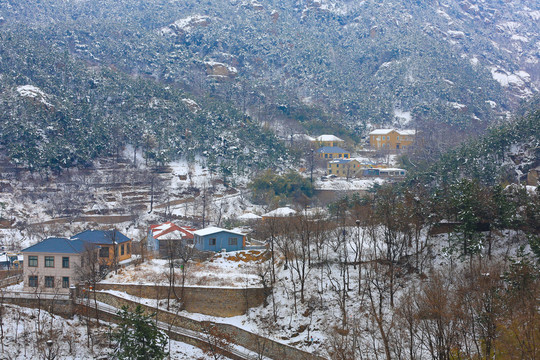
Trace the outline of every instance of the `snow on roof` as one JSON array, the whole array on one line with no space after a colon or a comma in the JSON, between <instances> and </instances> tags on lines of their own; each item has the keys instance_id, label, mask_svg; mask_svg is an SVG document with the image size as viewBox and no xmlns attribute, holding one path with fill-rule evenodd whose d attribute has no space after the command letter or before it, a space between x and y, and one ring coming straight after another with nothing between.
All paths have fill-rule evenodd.
<instances>
[{"instance_id":1,"label":"snow on roof","mask_svg":"<svg viewBox=\"0 0 540 360\"><path fill-rule=\"evenodd\" d=\"M306 134L292 134L291 136L293 140L300 140L311 141L315 141L315 138L312 137Z\"/></svg>"},{"instance_id":2,"label":"snow on roof","mask_svg":"<svg viewBox=\"0 0 540 360\"><path fill-rule=\"evenodd\" d=\"M150 228L154 239L159 239L166 240L184 238L193 238L193 234L196 229L189 227L181 227L171 222L167 222L157 225L151 225Z\"/></svg>"},{"instance_id":3,"label":"snow on roof","mask_svg":"<svg viewBox=\"0 0 540 360\"><path fill-rule=\"evenodd\" d=\"M315 139L318 141L323 142L335 141L339 142L343 142L344 140L340 138L333 135L329 135L325 134L326 135L321 135Z\"/></svg>"},{"instance_id":4,"label":"snow on roof","mask_svg":"<svg viewBox=\"0 0 540 360\"><path fill-rule=\"evenodd\" d=\"M221 232L225 232L232 233L238 235L245 236L242 233L217 227L208 227L203 229L195 231L194 234L198 236L204 236L213 234Z\"/></svg>"},{"instance_id":5,"label":"snow on roof","mask_svg":"<svg viewBox=\"0 0 540 360\"><path fill-rule=\"evenodd\" d=\"M381 167L380 172L397 171L405 171L403 172L407 171L405 169L397 168L382 168Z\"/></svg>"},{"instance_id":6,"label":"snow on roof","mask_svg":"<svg viewBox=\"0 0 540 360\"><path fill-rule=\"evenodd\" d=\"M252 220L261 219L261 216L251 213L246 213L244 214L239 216L238 219L243 220Z\"/></svg>"},{"instance_id":7,"label":"snow on roof","mask_svg":"<svg viewBox=\"0 0 540 360\"><path fill-rule=\"evenodd\" d=\"M265 217L283 217L290 216L296 214L296 212L295 210L288 207L281 207L267 213L262 216Z\"/></svg>"},{"instance_id":8,"label":"snow on roof","mask_svg":"<svg viewBox=\"0 0 540 360\"><path fill-rule=\"evenodd\" d=\"M415 135L416 131L414 130L410 130L406 129L400 130L395 129L391 128L393 129L377 129L370 132L369 135L384 135L388 134L393 131L396 131L398 134L403 135Z\"/></svg>"},{"instance_id":9,"label":"snow on roof","mask_svg":"<svg viewBox=\"0 0 540 360\"><path fill-rule=\"evenodd\" d=\"M369 135L385 135L395 130L393 129L377 129L370 132Z\"/></svg>"}]
</instances>

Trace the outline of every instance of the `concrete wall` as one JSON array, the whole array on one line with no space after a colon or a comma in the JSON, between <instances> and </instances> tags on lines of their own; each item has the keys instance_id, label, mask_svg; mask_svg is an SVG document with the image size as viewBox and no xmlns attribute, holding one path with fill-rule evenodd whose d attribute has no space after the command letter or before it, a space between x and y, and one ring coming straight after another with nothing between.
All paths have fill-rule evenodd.
<instances>
[{"instance_id":1,"label":"concrete wall","mask_svg":"<svg viewBox=\"0 0 540 360\"><path fill-rule=\"evenodd\" d=\"M220 332L231 336L237 344L257 353L264 353L264 355L272 359L286 360L317 360L322 359L320 357L258 335L229 324L213 323L195 320L163 310L156 310L155 308L146 306L111 294L98 292L96 294L98 301L108 304L117 308L124 306L133 309L140 304L146 313L151 313L155 312L158 320L176 326L195 331L200 332L212 325L216 327Z\"/></svg>"},{"instance_id":2,"label":"concrete wall","mask_svg":"<svg viewBox=\"0 0 540 360\"><path fill-rule=\"evenodd\" d=\"M5 296L3 298L3 302L23 307L34 308L36 309L39 308L66 318L71 318L75 311L75 306L71 300L57 299L46 299L35 297L19 297Z\"/></svg>"},{"instance_id":3,"label":"concrete wall","mask_svg":"<svg viewBox=\"0 0 540 360\"><path fill-rule=\"evenodd\" d=\"M190 287L185 286L182 297L182 287L175 287L176 296L183 298L185 309L190 312L222 317L230 317L245 314L249 308L260 306L264 302L265 296L264 288L224 288ZM126 284L99 283L96 290L115 290L127 293L134 296L152 299L166 299L169 295L169 289L167 286L149 285ZM170 295L174 298L174 293Z\"/></svg>"}]
</instances>

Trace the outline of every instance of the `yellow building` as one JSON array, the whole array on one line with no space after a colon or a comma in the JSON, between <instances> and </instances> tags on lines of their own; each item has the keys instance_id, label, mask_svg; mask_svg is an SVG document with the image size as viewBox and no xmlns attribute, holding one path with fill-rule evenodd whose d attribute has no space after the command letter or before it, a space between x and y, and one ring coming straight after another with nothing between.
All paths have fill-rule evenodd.
<instances>
[{"instance_id":1,"label":"yellow building","mask_svg":"<svg viewBox=\"0 0 540 360\"><path fill-rule=\"evenodd\" d=\"M72 240L82 240L99 246L99 260L102 265L110 267L120 262L131 258L131 252L132 240L117 230L87 230L71 237Z\"/></svg>"},{"instance_id":2,"label":"yellow building","mask_svg":"<svg viewBox=\"0 0 540 360\"><path fill-rule=\"evenodd\" d=\"M329 161L327 167L327 171L328 175L335 175L341 177L348 177L346 178L354 177L359 169L361 168L361 164L357 160L353 159L334 159L336 160Z\"/></svg>"},{"instance_id":3,"label":"yellow building","mask_svg":"<svg viewBox=\"0 0 540 360\"><path fill-rule=\"evenodd\" d=\"M347 178L364 176L365 171L371 169L376 169L378 170L386 168L386 165L382 164L377 164L369 162L361 161L357 159L336 159L328 162L327 167L327 175L335 175L341 177L347 177Z\"/></svg>"},{"instance_id":4,"label":"yellow building","mask_svg":"<svg viewBox=\"0 0 540 360\"><path fill-rule=\"evenodd\" d=\"M379 150L405 150L413 145L415 138L416 130L407 130L385 129L378 129L369 133L370 141L370 146L375 149Z\"/></svg>"},{"instance_id":5,"label":"yellow building","mask_svg":"<svg viewBox=\"0 0 540 360\"><path fill-rule=\"evenodd\" d=\"M326 146L317 150L318 155L322 159L349 159L350 157L350 152L347 151L339 147L335 146L332 147Z\"/></svg>"},{"instance_id":6,"label":"yellow building","mask_svg":"<svg viewBox=\"0 0 540 360\"><path fill-rule=\"evenodd\" d=\"M319 147L336 147L341 146L344 144L344 140L337 137L333 135L322 135L313 140L318 146Z\"/></svg>"}]
</instances>

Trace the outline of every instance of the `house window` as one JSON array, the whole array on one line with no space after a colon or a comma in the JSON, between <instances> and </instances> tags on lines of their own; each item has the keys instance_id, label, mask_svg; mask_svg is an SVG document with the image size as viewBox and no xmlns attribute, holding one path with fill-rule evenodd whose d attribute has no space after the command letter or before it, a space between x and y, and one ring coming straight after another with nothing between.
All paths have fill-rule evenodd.
<instances>
[{"instance_id":1,"label":"house window","mask_svg":"<svg viewBox=\"0 0 540 360\"><path fill-rule=\"evenodd\" d=\"M99 257L104 258L109 258L109 247L101 247L99 251Z\"/></svg>"},{"instance_id":2,"label":"house window","mask_svg":"<svg viewBox=\"0 0 540 360\"><path fill-rule=\"evenodd\" d=\"M52 276L45 276L45 287L48 288L53 288L54 286L54 277Z\"/></svg>"},{"instance_id":3,"label":"house window","mask_svg":"<svg viewBox=\"0 0 540 360\"><path fill-rule=\"evenodd\" d=\"M236 246L238 243L237 238L229 238L228 241L229 245Z\"/></svg>"},{"instance_id":4,"label":"house window","mask_svg":"<svg viewBox=\"0 0 540 360\"><path fill-rule=\"evenodd\" d=\"M399 140L399 136L397 136L397 140Z\"/></svg>"},{"instance_id":5,"label":"house window","mask_svg":"<svg viewBox=\"0 0 540 360\"><path fill-rule=\"evenodd\" d=\"M328 154L324 154L324 157L327 158L328 158Z\"/></svg>"},{"instance_id":6,"label":"house window","mask_svg":"<svg viewBox=\"0 0 540 360\"><path fill-rule=\"evenodd\" d=\"M62 277L62 288L69 288L69 277Z\"/></svg>"},{"instance_id":7,"label":"house window","mask_svg":"<svg viewBox=\"0 0 540 360\"><path fill-rule=\"evenodd\" d=\"M332 174L332 170L328 170L330 171L327 173Z\"/></svg>"},{"instance_id":8,"label":"house window","mask_svg":"<svg viewBox=\"0 0 540 360\"><path fill-rule=\"evenodd\" d=\"M194 242L193 239L187 239L186 242L187 244L192 245L193 245Z\"/></svg>"},{"instance_id":9,"label":"house window","mask_svg":"<svg viewBox=\"0 0 540 360\"><path fill-rule=\"evenodd\" d=\"M339 168L339 164L336 164L336 167Z\"/></svg>"},{"instance_id":10,"label":"house window","mask_svg":"<svg viewBox=\"0 0 540 360\"><path fill-rule=\"evenodd\" d=\"M69 257L62 257L62 268L69 268Z\"/></svg>"},{"instance_id":11,"label":"house window","mask_svg":"<svg viewBox=\"0 0 540 360\"><path fill-rule=\"evenodd\" d=\"M209 246L215 246L216 244L216 238L210 238L209 241Z\"/></svg>"},{"instance_id":12,"label":"house window","mask_svg":"<svg viewBox=\"0 0 540 360\"><path fill-rule=\"evenodd\" d=\"M28 266L31 267L37 267L38 265L38 257L36 256L29 256L28 261Z\"/></svg>"},{"instance_id":13,"label":"house window","mask_svg":"<svg viewBox=\"0 0 540 360\"><path fill-rule=\"evenodd\" d=\"M38 276L34 275L30 276L29 277L29 287L38 287Z\"/></svg>"},{"instance_id":14,"label":"house window","mask_svg":"<svg viewBox=\"0 0 540 360\"><path fill-rule=\"evenodd\" d=\"M127 245L127 253L130 254L131 252L131 247L129 243Z\"/></svg>"},{"instance_id":15,"label":"house window","mask_svg":"<svg viewBox=\"0 0 540 360\"><path fill-rule=\"evenodd\" d=\"M125 248L123 243L121 246L121 255L124 255L125 251Z\"/></svg>"},{"instance_id":16,"label":"house window","mask_svg":"<svg viewBox=\"0 0 540 360\"><path fill-rule=\"evenodd\" d=\"M54 256L45 256L45 267L52 267L50 268L54 267Z\"/></svg>"},{"instance_id":17,"label":"house window","mask_svg":"<svg viewBox=\"0 0 540 360\"><path fill-rule=\"evenodd\" d=\"M341 158L342 156L342 154L339 154L338 157Z\"/></svg>"},{"instance_id":18,"label":"house window","mask_svg":"<svg viewBox=\"0 0 540 360\"><path fill-rule=\"evenodd\" d=\"M345 158L349 158L349 155L347 154L344 155Z\"/></svg>"}]
</instances>

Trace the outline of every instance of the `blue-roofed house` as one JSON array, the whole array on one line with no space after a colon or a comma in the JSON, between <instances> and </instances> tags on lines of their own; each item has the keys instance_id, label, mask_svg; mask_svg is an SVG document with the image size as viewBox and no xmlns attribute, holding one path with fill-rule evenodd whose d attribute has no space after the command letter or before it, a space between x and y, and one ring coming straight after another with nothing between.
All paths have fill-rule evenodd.
<instances>
[{"instance_id":1,"label":"blue-roofed house","mask_svg":"<svg viewBox=\"0 0 540 360\"><path fill-rule=\"evenodd\" d=\"M197 250L204 251L213 251L218 252L223 250L227 251L236 251L245 249L246 243L246 236L243 234L238 232L217 227L209 227L194 232L194 245Z\"/></svg>"},{"instance_id":2,"label":"blue-roofed house","mask_svg":"<svg viewBox=\"0 0 540 360\"><path fill-rule=\"evenodd\" d=\"M317 150L317 152L320 158L325 159L349 159L350 157L350 152L339 147L335 146L331 147L325 146Z\"/></svg>"},{"instance_id":3,"label":"blue-roofed house","mask_svg":"<svg viewBox=\"0 0 540 360\"><path fill-rule=\"evenodd\" d=\"M65 293L69 292L69 287L78 282L78 270L81 266L81 258L84 252L88 249L92 249L93 245L88 244L81 240L72 240L64 238L48 238L34 245L22 250L24 258L23 277L24 275L24 288L28 291L34 291L38 289L47 292L61 292Z\"/></svg>"},{"instance_id":4,"label":"blue-roofed house","mask_svg":"<svg viewBox=\"0 0 540 360\"><path fill-rule=\"evenodd\" d=\"M99 255L100 262L107 266L112 266L115 262L117 263L131 258L131 252L132 240L117 230L87 230L71 237L72 240L78 239L100 246Z\"/></svg>"}]
</instances>

